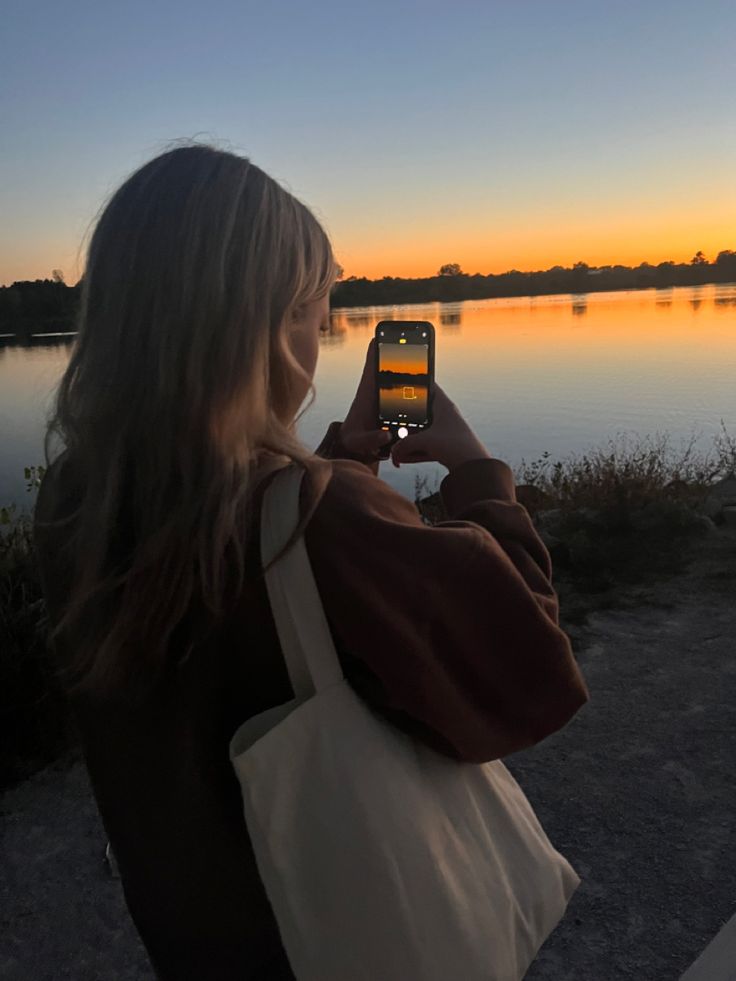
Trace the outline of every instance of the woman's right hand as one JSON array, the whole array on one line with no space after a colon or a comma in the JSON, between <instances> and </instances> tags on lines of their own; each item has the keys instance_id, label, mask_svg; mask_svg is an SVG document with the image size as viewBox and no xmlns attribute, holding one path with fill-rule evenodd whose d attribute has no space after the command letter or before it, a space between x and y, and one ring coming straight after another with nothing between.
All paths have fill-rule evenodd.
<instances>
[{"instance_id":1,"label":"woman's right hand","mask_svg":"<svg viewBox=\"0 0 736 981\"><path fill-rule=\"evenodd\" d=\"M450 471L470 460L491 457L491 455L476 436L456 406L448 397L440 386L434 383L433 387L434 393L432 405L432 423L428 428L396 441L391 450L391 456L394 466L398 467L403 463L438 462Z\"/></svg>"}]
</instances>

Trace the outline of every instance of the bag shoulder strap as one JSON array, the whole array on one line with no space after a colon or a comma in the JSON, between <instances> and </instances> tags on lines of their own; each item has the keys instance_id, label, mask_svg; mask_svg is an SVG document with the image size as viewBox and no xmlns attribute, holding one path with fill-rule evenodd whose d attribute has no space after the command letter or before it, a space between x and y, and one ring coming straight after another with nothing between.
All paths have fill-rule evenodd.
<instances>
[{"instance_id":1,"label":"bag shoulder strap","mask_svg":"<svg viewBox=\"0 0 736 981\"><path fill-rule=\"evenodd\" d=\"M287 668L297 701L303 701L331 685L343 680L343 674L316 584L303 537L301 535L290 549L265 574L268 596ZM270 482L264 494L261 513L261 555L264 566L276 555L289 539L299 521L299 494L304 470L292 464L281 469Z\"/></svg>"}]
</instances>

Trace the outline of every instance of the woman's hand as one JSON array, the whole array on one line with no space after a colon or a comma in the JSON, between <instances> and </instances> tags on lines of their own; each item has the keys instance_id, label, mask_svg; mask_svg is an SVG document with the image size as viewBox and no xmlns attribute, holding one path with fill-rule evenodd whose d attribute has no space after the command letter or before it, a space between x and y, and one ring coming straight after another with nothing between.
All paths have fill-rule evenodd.
<instances>
[{"instance_id":1,"label":"woman's hand","mask_svg":"<svg viewBox=\"0 0 736 981\"><path fill-rule=\"evenodd\" d=\"M432 424L426 429L396 441L391 449L390 455L394 466L399 467L403 463L437 462L451 470L470 460L492 456L476 436L455 405L435 381L433 385ZM351 407L340 429L340 443L351 453L379 460L393 438L390 433L378 428L376 414L375 338L369 343L362 375Z\"/></svg>"},{"instance_id":2,"label":"woman's hand","mask_svg":"<svg viewBox=\"0 0 736 981\"><path fill-rule=\"evenodd\" d=\"M392 448L391 455L394 466L399 467L401 463L437 462L451 470L470 460L490 457L491 455L476 436L455 405L448 397L440 386L433 383L432 422L429 427L397 441Z\"/></svg>"},{"instance_id":3,"label":"woman's hand","mask_svg":"<svg viewBox=\"0 0 736 981\"><path fill-rule=\"evenodd\" d=\"M343 423L340 428L339 439L343 446L351 453L364 455L378 460L380 451L391 441L391 434L379 428L376 412L375 338L369 343L362 375L353 402Z\"/></svg>"}]
</instances>

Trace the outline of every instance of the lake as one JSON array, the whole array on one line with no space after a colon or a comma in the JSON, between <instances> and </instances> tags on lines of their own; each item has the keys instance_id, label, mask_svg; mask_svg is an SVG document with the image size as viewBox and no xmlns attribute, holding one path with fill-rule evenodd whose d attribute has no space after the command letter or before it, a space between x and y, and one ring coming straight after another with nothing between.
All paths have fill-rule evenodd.
<instances>
[{"instance_id":1,"label":"lake","mask_svg":"<svg viewBox=\"0 0 736 981\"><path fill-rule=\"evenodd\" d=\"M711 286L443 303L334 310L331 331L322 341L315 380L317 399L300 421L300 433L308 446L316 446L330 421L344 418L360 376L366 348L377 322L383 319L430 320L436 327L436 378L469 420L490 452L515 467L523 460L530 462L548 451L554 459L601 445L619 433L668 434L675 449L695 435L697 448L709 450L722 418L729 432L736 436L736 284ZM69 357L69 344L0 347L0 504L26 498L22 467L43 462L42 434L51 394ZM415 474L427 475L431 485L446 472L436 464L409 465L396 470L390 462L381 464L381 476L404 495L413 496Z\"/></svg>"}]
</instances>

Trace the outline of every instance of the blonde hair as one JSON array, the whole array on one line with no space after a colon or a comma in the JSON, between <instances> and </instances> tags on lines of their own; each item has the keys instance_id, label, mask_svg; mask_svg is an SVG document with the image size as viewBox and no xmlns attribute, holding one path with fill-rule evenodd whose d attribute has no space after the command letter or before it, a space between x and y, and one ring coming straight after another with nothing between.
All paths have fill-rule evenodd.
<instances>
[{"instance_id":1,"label":"blonde hair","mask_svg":"<svg viewBox=\"0 0 736 981\"><path fill-rule=\"evenodd\" d=\"M67 544L73 568L71 598L51 637L74 632L70 688L88 691L146 690L165 671L170 638L195 598L216 617L224 611L226 590L237 596L244 584L249 504L265 454L281 462L296 461L306 469L310 503L299 529L308 520L330 477L329 466L303 446L285 409L296 386L315 388L290 351L286 327L302 306L330 292L336 268L328 237L309 210L248 159L203 144L176 147L152 160L127 179L105 206L89 243L75 346L59 387L46 441L47 462L51 435L62 437L64 467L69 463L82 482L79 507L60 521L73 527ZM120 543L118 527L125 527L132 538Z\"/></svg>"}]
</instances>

